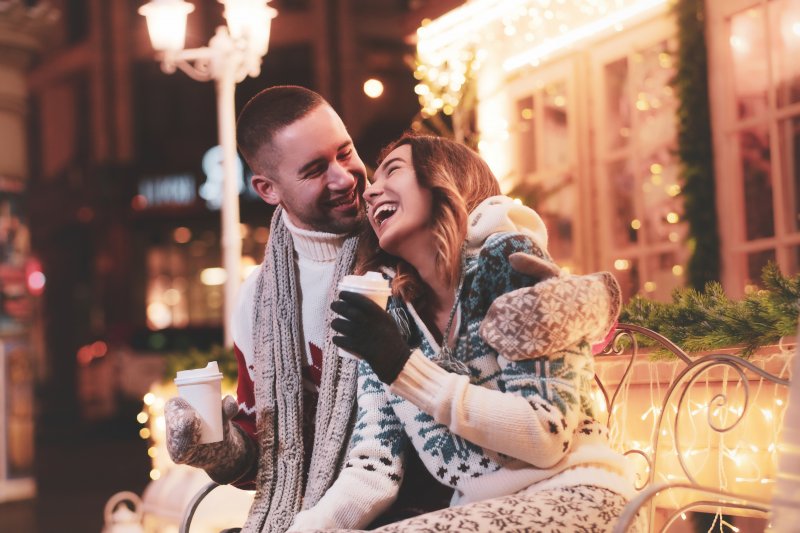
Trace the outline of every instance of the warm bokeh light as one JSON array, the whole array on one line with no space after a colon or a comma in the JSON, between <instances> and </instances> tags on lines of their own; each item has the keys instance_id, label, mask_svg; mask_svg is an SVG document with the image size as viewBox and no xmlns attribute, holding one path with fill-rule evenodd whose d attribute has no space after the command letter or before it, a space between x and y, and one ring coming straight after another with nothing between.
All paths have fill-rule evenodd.
<instances>
[{"instance_id":1,"label":"warm bokeh light","mask_svg":"<svg viewBox=\"0 0 800 533\"><path fill-rule=\"evenodd\" d=\"M188 243L192 237L192 233L190 229L186 227L177 227L173 232L173 238L176 243L183 244Z\"/></svg>"},{"instance_id":2,"label":"warm bokeh light","mask_svg":"<svg viewBox=\"0 0 800 533\"><path fill-rule=\"evenodd\" d=\"M227 274L224 268L216 267L208 268L201 271L200 276L201 283L208 286L214 286L223 285L227 278Z\"/></svg>"},{"instance_id":3,"label":"warm bokeh light","mask_svg":"<svg viewBox=\"0 0 800 533\"><path fill-rule=\"evenodd\" d=\"M374 99L378 98L382 95L384 91L384 87L383 83L379 79L372 78L365 81L363 85L363 90L366 95L370 98Z\"/></svg>"},{"instance_id":4,"label":"warm bokeh light","mask_svg":"<svg viewBox=\"0 0 800 533\"><path fill-rule=\"evenodd\" d=\"M614 268L621 271L628 270L630 267L630 263L628 260L624 259L618 259L614 261Z\"/></svg>"},{"instance_id":5,"label":"warm bokeh light","mask_svg":"<svg viewBox=\"0 0 800 533\"><path fill-rule=\"evenodd\" d=\"M150 326L155 329L162 329L168 327L171 323L171 314L168 307L163 302L153 302L147 306L146 312L148 321Z\"/></svg>"},{"instance_id":6,"label":"warm bokeh light","mask_svg":"<svg viewBox=\"0 0 800 533\"><path fill-rule=\"evenodd\" d=\"M170 288L162 294L162 299L163 303L170 306L174 306L178 304L181 300L181 292L174 288Z\"/></svg>"}]
</instances>

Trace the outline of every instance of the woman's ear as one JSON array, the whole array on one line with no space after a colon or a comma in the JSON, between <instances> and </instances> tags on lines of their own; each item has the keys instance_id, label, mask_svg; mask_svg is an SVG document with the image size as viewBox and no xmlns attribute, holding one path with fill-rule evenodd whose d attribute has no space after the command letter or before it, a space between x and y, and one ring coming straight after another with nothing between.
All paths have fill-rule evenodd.
<instances>
[{"instance_id":1,"label":"woman's ear","mask_svg":"<svg viewBox=\"0 0 800 533\"><path fill-rule=\"evenodd\" d=\"M260 197L267 203L273 205L279 205L281 199L279 190L276 183L271 179L264 175L254 174L251 179L251 181L253 188Z\"/></svg>"}]
</instances>

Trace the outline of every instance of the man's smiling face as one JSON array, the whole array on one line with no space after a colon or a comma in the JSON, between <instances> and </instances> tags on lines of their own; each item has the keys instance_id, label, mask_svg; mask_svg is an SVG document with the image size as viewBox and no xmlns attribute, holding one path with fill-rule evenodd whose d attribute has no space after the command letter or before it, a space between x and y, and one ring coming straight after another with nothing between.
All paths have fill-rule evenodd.
<instances>
[{"instance_id":1,"label":"man's smiling face","mask_svg":"<svg viewBox=\"0 0 800 533\"><path fill-rule=\"evenodd\" d=\"M274 163L268 176L253 176L253 186L265 201L274 205L282 205L293 224L304 229L333 233L349 233L356 229L365 216L361 196L366 180L366 170L341 119L329 105L321 105L305 116L276 133L269 149L269 156Z\"/></svg>"}]
</instances>

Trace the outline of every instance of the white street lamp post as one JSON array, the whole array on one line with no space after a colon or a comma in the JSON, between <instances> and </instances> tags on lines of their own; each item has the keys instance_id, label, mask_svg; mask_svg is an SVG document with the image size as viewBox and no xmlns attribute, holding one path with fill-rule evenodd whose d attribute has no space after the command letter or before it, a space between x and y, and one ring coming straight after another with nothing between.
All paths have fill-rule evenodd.
<instances>
[{"instance_id":1,"label":"white street lamp post","mask_svg":"<svg viewBox=\"0 0 800 533\"><path fill-rule=\"evenodd\" d=\"M278 12L266 4L271 0L219 0L223 5L227 27L219 26L207 47L184 49L187 16L195 7L184 0L151 0L138 10L146 18L152 46L161 54L161 67L164 72L173 73L178 68L197 81L216 81L219 142L223 156L223 185L221 213L223 266L226 272L224 291L224 318L225 346L233 346L230 321L240 283L241 242L236 157L235 108L235 85L248 76L257 77L260 72L262 57L267 53L272 19Z\"/></svg>"}]
</instances>

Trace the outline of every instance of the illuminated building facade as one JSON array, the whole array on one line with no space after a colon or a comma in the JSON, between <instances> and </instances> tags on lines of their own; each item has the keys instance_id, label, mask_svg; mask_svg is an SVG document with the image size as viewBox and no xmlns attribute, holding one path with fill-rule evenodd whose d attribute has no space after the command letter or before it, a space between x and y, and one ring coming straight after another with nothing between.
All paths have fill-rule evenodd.
<instances>
[{"instance_id":1,"label":"illuminated building facade","mask_svg":"<svg viewBox=\"0 0 800 533\"><path fill-rule=\"evenodd\" d=\"M584 0L572 2L542 0L472 0L418 29L417 93L427 114L450 113L461 137L473 140L501 180L504 190L537 207L549 227L551 253L572 271L612 270L627 293L667 300L673 289L685 285L687 261L692 244L688 242L678 148L677 99L672 81L676 73L678 30L673 2L666 0ZM716 192L717 227L720 235L721 279L728 294L738 296L758 285L761 271L767 261L776 261L784 273L797 273L800 235L798 194L800 149L800 88L800 7L792 0L705 0L705 30Z\"/></svg>"}]
</instances>

